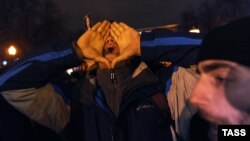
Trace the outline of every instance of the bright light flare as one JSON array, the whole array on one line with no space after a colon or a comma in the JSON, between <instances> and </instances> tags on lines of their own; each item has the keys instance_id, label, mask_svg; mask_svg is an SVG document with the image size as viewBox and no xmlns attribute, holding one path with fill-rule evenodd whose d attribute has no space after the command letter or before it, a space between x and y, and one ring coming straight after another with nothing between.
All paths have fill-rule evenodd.
<instances>
[{"instance_id":1,"label":"bright light flare","mask_svg":"<svg viewBox=\"0 0 250 141\"><path fill-rule=\"evenodd\" d=\"M17 51L15 47L12 45L8 48L8 51L9 55L13 56L16 55Z\"/></svg>"},{"instance_id":2,"label":"bright light flare","mask_svg":"<svg viewBox=\"0 0 250 141\"><path fill-rule=\"evenodd\" d=\"M197 28L193 28L188 31L191 33L200 33L200 30Z\"/></svg>"},{"instance_id":3,"label":"bright light flare","mask_svg":"<svg viewBox=\"0 0 250 141\"><path fill-rule=\"evenodd\" d=\"M5 60L2 62L3 66L5 66L9 63Z\"/></svg>"},{"instance_id":4,"label":"bright light flare","mask_svg":"<svg viewBox=\"0 0 250 141\"><path fill-rule=\"evenodd\" d=\"M66 70L66 71L70 76L73 71L73 69L70 69Z\"/></svg>"}]
</instances>

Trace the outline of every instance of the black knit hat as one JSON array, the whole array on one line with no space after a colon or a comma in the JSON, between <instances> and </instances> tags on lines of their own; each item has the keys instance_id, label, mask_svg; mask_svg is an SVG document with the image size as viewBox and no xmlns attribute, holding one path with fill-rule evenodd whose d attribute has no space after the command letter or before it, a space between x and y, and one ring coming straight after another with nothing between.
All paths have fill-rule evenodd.
<instances>
[{"instance_id":1,"label":"black knit hat","mask_svg":"<svg viewBox=\"0 0 250 141\"><path fill-rule=\"evenodd\" d=\"M201 60L213 59L226 60L233 61L246 66L250 67L250 17L246 17L241 19L231 22L226 25L216 28L209 33L208 34L204 39L201 45L200 51L198 55L198 62L203 61Z\"/></svg>"}]
</instances>

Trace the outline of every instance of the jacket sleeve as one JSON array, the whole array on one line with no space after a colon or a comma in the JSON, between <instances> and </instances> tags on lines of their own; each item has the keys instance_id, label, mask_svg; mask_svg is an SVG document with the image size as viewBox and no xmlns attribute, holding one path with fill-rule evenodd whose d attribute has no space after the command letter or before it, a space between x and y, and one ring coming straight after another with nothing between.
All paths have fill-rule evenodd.
<instances>
[{"instance_id":1,"label":"jacket sleeve","mask_svg":"<svg viewBox=\"0 0 250 141\"><path fill-rule=\"evenodd\" d=\"M53 44L46 46L39 51L17 62L15 66L9 69L4 73L0 77L0 92L2 97L11 105L29 118L44 126L49 128L57 132L61 132L68 123L70 119L70 103L69 99L65 96L64 91L59 87L50 82L54 75L64 71L66 69L81 63L81 60L77 54L76 49L70 44Z\"/></svg>"},{"instance_id":2,"label":"jacket sleeve","mask_svg":"<svg viewBox=\"0 0 250 141\"><path fill-rule=\"evenodd\" d=\"M73 44L69 43L64 44L62 43L54 43L43 47L38 51L32 53L26 57L20 60L11 68L5 71L0 77L0 91L11 90L22 89L34 87L37 88L43 86L47 83L51 81L51 80L55 75L63 72L68 68L78 65L82 62L78 56L74 48L75 48Z\"/></svg>"},{"instance_id":3,"label":"jacket sleeve","mask_svg":"<svg viewBox=\"0 0 250 141\"><path fill-rule=\"evenodd\" d=\"M197 52L202 41L202 40L199 34L196 34L177 32L164 29L155 29L157 30L153 30L150 32L142 32L141 37L141 56L142 60L149 62L162 61L170 61L180 66L188 66L192 64L194 64L196 57Z\"/></svg>"},{"instance_id":4,"label":"jacket sleeve","mask_svg":"<svg viewBox=\"0 0 250 141\"><path fill-rule=\"evenodd\" d=\"M188 139L189 137L189 127L192 116L196 113L197 113L197 108L192 105L188 100L196 83L199 76L197 75L196 70L197 65L195 65L189 68L185 68L176 66L173 70L173 72L172 76L166 83L165 95L167 96L168 103L170 108L171 114L175 122L175 129L178 135L184 139Z\"/></svg>"}]
</instances>

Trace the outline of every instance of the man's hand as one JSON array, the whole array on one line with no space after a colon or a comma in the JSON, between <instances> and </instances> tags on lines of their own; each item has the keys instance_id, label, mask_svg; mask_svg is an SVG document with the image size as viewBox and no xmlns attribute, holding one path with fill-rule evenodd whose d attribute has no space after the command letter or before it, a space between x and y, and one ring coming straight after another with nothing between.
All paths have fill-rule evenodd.
<instances>
[{"instance_id":1,"label":"man's hand","mask_svg":"<svg viewBox=\"0 0 250 141\"><path fill-rule=\"evenodd\" d=\"M140 34L134 29L130 27L124 23L120 22L119 25L116 21L111 24L110 33L113 37L117 43L120 49L120 55L111 62L111 68L114 68L117 63L128 59L133 56L138 56L141 54L140 51Z\"/></svg>"},{"instance_id":2,"label":"man's hand","mask_svg":"<svg viewBox=\"0 0 250 141\"><path fill-rule=\"evenodd\" d=\"M103 22L99 22L92 27L93 28L88 27L88 30L78 39L77 44L80 48L84 57L85 57L88 59L93 60L96 62L104 63L106 65L110 68L110 61L105 58L102 56L102 52L104 45L105 37L106 39L109 33L110 24L108 21L104 20Z\"/></svg>"}]
</instances>

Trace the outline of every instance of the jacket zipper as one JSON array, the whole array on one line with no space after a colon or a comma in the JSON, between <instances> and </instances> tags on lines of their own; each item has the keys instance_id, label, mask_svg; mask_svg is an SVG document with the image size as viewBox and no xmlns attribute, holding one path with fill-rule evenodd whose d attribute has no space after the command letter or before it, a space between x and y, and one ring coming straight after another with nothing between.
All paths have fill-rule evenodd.
<instances>
[{"instance_id":1,"label":"jacket zipper","mask_svg":"<svg viewBox=\"0 0 250 141\"><path fill-rule=\"evenodd\" d=\"M113 101L114 99L113 103L112 108L115 113L116 109L116 107L115 109L116 103L116 88L117 82L114 71L115 70L111 69L110 76L113 87L112 95L113 97Z\"/></svg>"},{"instance_id":2,"label":"jacket zipper","mask_svg":"<svg viewBox=\"0 0 250 141\"><path fill-rule=\"evenodd\" d=\"M112 97L113 95L113 103L112 108L114 112L115 118L116 116L116 112L115 114L116 110L116 107L115 109L116 103L116 88L117 82L115 74L113 69L111 69L110 74L111 81L113 86ZM111 127L111 137L112 141L114 141L114 131L115 133L114 128Z\"/></svg>"},{"instance_id":3,"label":"jacket zipper","mask_svg":"<svg viewBox=\"0 0 250 141\"><path fill-rule=\"evenodd\" d=\"M116 80L114 71L115 70L111 69L110 73L111 77L110 75L113 85L115 80Z\"/></svg>"}]
</instances>

